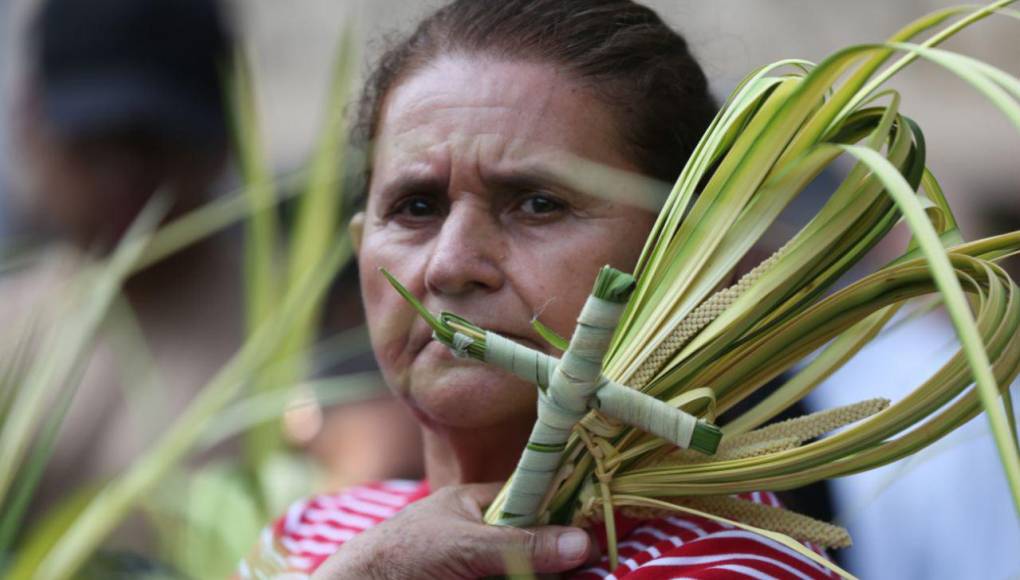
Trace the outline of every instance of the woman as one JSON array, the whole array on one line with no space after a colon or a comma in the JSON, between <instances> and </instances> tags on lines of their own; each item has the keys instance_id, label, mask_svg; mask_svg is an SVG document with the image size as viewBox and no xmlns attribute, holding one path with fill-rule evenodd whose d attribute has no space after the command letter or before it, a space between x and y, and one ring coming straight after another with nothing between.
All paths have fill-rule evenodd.
<instances>
[{"instance_id":1,"label":"woman","mask_svg":"<svg viewBox=\"0 0 1020 580\"><path fill-rule=\"evenodd\" d=\"M523 530L480 524L480 513L512 471L535 419L535 388L489 366L453 357L445 347L431 339L428 328L376 271L383 267L393 273L433 311L448 310L534 348L549 350L528 324L536 312L553 329L568 336L600 265L632 270L655 218L654 212L621 202L645 176L672 183L715 110L702 72L681 39L651 11L626 0L458 0L427 18L408 39L385 55L368 84L362 103L361 138L374 143L365 207L352 224L372 345L385 379L423 425L427 483L387 482L299 502L264 537L261 549L241 566L242 576L272 561L323 578L473 578L505 573L508 560L523 560L537 573L567 572L591 563L579 576L607 576L599 538L575 528L549 526ZM619 521L621 564L614 574L630 578L751 576L760 578L825 576L821 567L761 537L703 520L669 518L647 522ZM581 165L600 176L582 185L577 177ZM592 195L586 184L600 186L615 196Z\"/></svg>"}]
</instances>

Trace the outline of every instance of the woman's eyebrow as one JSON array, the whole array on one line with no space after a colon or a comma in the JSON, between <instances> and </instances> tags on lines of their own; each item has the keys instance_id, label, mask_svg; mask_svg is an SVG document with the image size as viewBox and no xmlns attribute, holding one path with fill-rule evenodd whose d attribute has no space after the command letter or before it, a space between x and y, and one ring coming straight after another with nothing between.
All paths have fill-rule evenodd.
<instances>
[{"instance_id":1,"label":"woman's eyebrow","mask_svg":"<svg viewBox=\"0 0 1020 580\"><path fill-rule=\"evenodd\" d=\"M512 172L514 173L498 173L488 176L485 180L486 185L495 192L518 192L524 190L533 190L551 187L566 188L566 184L558 180L553 179L548 175L536 173L533 174Z\"/></svg>"},{"instance_id":2,"label":"woman's eyebrow","mask_svg":"<svg viewBox=\"0 0 1020 580\"><path fill-rule=\"evenodd\" d=\"M482 177L486 185L496 190L510 190L533 189L547 187L555 187L574 190L571 186L569 178L564 178L562 171L558 171L546 163L536 162L526 164L516 165L486 170Z\"/></svg>"},{"instance_id":3,"label":"woman's eyebrow","mask_svg":"<svg viewBox=\"0 0 1020 580\"><path fill-rule=\"evenodd\" d=\"M381 188L380 195L387 199L411 192L433 194L445 192L449 183L446 179L433 174L411 173L404 173L396 176L385 183Z\"/></svg>"}]
</instances>

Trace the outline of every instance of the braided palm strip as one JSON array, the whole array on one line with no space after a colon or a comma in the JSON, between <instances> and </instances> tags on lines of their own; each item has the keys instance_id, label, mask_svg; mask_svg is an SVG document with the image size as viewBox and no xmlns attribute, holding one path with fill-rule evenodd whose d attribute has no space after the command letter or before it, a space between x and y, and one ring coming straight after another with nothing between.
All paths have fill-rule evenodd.
<instances>
[{"instance_id":1,"label":"braided palm strip","mask_svg":"<svg viewBox=\"0 0 1020 580\"><path fill-rule=\"evenodd\" d=\"M724 437L716 453L710 456L682 449L675 450L655 463L656 467L672 465L685 465L734 460L761 456L783 451L797 447L807 441L874 415L888 407L890 403L888 399L874 398L843 406L825 410L775 423L746 433Z\"/></svg>"},{"instance_id":2,"label":"braided palm strip","mask_svg":"<svg viewBox=\"0 0 1020 580\"><path fill-rule=\"evenodd\" d=\"M667 338L661 342L634 374L628 383L634 387L640 389L647 385L662 369L689 341L727 309L767 270L777 261L786 248L784 246L739 279L737 283L712 295L686 316Z\"/></svg>"},{"instance_id":3,"label":"braided palm strip","mask_svg":"<svg viewBox=\"0 0 1020 580\"><path fill-rule=\"evenodd\" d=\"M803 542L810 542L825 548L845 548L852 545L852 540L847 530L843 527L827 523L786 509L744 500L733 496L701 496L670 500L680 506L687 507L759 528L781 533ZM649 518L658 518L675 514L674 511L624 507L621 511L626 516L640 519Z\"/></svg>"},{"instance_id":4,"label":"braided palm strip","mask_svg":"<svg viewBox=\"0 0 1020 580\"><path fill-rule=\"evenodd\" d=\"M794 438L800 442L804 442L879 413L890 405L890 400L882 398L874 398L855 403L777 422L747 433L727 437L727 444L735 448L757 444L770 440Z\"/></svg>"}]
</instances>

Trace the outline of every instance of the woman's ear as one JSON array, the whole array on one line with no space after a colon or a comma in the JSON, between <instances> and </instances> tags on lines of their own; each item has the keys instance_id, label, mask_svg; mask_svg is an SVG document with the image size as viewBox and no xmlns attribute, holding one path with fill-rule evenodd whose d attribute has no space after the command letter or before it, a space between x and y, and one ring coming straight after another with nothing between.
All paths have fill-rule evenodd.
<instances>
[{"instance_id":1,"label":"woman's ear","mask_svg":"<svg viewBox=\"0 0 1020 580\"><path fill-rule=\"evenodd\" d=\"M365 215L363 211L358 211L351 219L348 228L354 250L355 256L359 255L364 228Z\"/></svg>"}]
</instances>

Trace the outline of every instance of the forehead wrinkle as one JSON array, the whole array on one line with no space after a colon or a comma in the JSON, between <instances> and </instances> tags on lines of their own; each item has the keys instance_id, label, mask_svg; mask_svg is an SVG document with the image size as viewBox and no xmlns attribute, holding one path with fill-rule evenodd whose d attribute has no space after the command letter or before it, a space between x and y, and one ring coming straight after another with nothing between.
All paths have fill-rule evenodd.
<instances>
[{"instance_id":1,"label":"forehead wrinkle","mask_svg":"<svg viewBox=\"0 0 1020 580\"><path fill-rule=\"evenodd\" d=\"M432 113L431 118L423 120L400 119L383 135L384 142L402 152L415 151L421 148L433 147L441 142L451 143L460 148L466 143L475 148L475 141L490 141L498 140L522 143L542 143L545 139L556 138L555 132L545 137L535 128L547 124L548 101L543 101L541 111L525 111L512 107L486 107L482 110L506 112L502 115L495 115L490 119L483 117L475 119L474 126L465 122L464 111L478 112L479 108L471 106L451 106Z\"/></svg>"},{"instance_id":2,"label":"forehead wrinkle","mask_svg":"<svg viewBox=\"0 0 1020 580\"><path fill-rule=\"evenodd\" d=\"M508 186L529 183L533 185L562 185L561 181L552 178L557 174L549 160L558 158L560 151L555 147L538 142L531 142L520 137L509 138L505 135L497 133L483 133L475 135L460 135L450 139L454 146L450 159L451 165L451 188L467 189L478 186L487 189L504 189Z\"/></svg>"},{"instance_id":3,"label":"forehead wrinkle","mask_svg":"<svg viewBox=\"0 0 1020 580\"><path fill-rule=\"evenodd\" d=\"M505 123L512 119L511 128L531 127L549 117L548 112L559 92L561 98L572 97L580 88L572 85L564 92L560 82L543 83L541 90L525 90L529 84L526 79L514 83L511 76L494 86L484 83L477 85L485 89L482 93L472 92L469 104L456 102L464 97L463 89L469 86L468 82L454 82L448 85L405 92L406 84L397 87L395 95L385 105L388 121L395 133L402 133L416 126L421 126L444 122L452 118L456 124L462 125L467 112L473 112L484 117L485 113L497 113L494 117ZM563 78L559 72L541 70L540 75L551 73L554 81ZM394 110L401 112L395 117L389 117ZM413 126L406 129L400 127L409 124ZM498 113L510 112L509 116Z\"/></svg>"},{"instance_id":4,"label":"forehead wrinkle","mask_svg":"<svg viewBox=\"0 0 1020 580\"><path fill-rule=\"evenodd\" d=\"M457 63L451 68L436 63L399 84L385 104L381 135L388 144L379 160L394 173L407 164L437 165L437 157L444 158L443 169L452 188L468 189L503 179L509 173L517 180L522 175L545 184L570 186L557 177L572 166L552 162L560 154L584 157L593 152L599 159L599 149L589 147L601 131L578 132L579 120L601 120L607 111L588 89L554 69L535 63L496 63L481 70L470 59L467 67ZM629 166L628 159L620 158L609 164ZM545 164L528 163L550 157Z\"/></svg>"},{"instance_id":5,"label":"forehead wrinkle","mask_svg":"<svg viewBox=\"0 0 1020 580\"><path fill-rule=\"evenodd\" d=\"M562 180L557 178L557 173L541 157L532 156L521 158L505 158L499 162L482 166L480 170L480 179L494 189L524 185L563 185Z\"/></svg>"},{"instance_id":6,"label":"forehead wrinkle","mask_svg":"<svg viewBox=\"0 0 1020 580\"><path fill-rule=\"evenodd\" d=\"M437 139L438 129L433 125L422 123L406 123L400 127L399 120L389 120L384 126L384 131L380 134L376 155L376 160L380 169L386 170L389 165L398 165L402 167L412 164L436 164L450 157L450 150L449 143L443 139Z\"/></svg>"},{"instance_id":7,"label":"forehead wrinkle","mask_svg":"<svg viewBox=\"0 0 1020 580\"><path fill-rule=\"evenodd\" d=\"M385 195L392 194L414 183L431 183L437 186L449 182L450 153L448 143L434 143L429 146L418 147L412 150L403 148L394 150L393 146L384 148L381 156L379 169L372 180L380 183L379 189Z\"/></svg>"}]
</instances>

